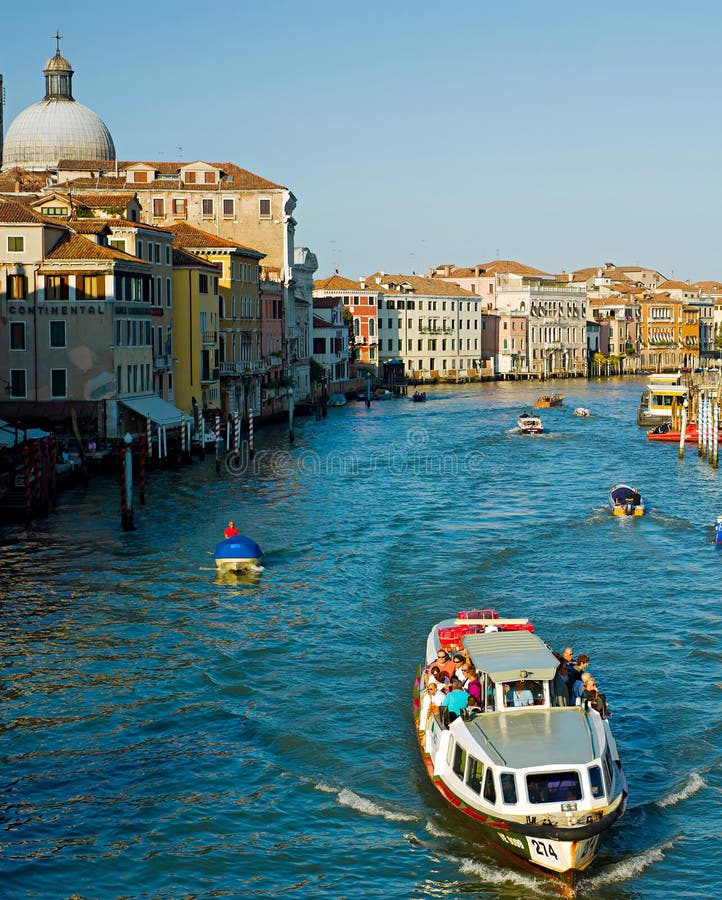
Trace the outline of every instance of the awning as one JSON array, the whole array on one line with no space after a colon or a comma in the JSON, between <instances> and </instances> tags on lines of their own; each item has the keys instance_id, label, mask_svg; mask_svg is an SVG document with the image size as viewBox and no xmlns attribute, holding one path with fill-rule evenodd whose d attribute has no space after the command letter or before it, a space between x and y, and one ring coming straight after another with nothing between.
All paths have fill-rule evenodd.
<instances>
[{"instance_id":1,"label":"awning","mask_svg":"<svg viewBox=\"0 0 722 900\"><path fill-rule=\"evenodd\" d=\"M0 419L0 447L13 447L21 443L26 440L37 440L49 436L49 432L43 430L34 428L26 429L22 427L17 428L13 425Z\"/></svg>"},{"instance_id":2,"label":"awning","mask_svg":"<svg viewBox=\"0 0 722 900\"><path fill-rule=\"evenodd\" d=\"M158 425L180 427L181 418L184 414L188 420L190 415L184 413L172 404L156 395L144 395L146 396L119 398L119 402L145 419L149 418Z\"/></svg>"}]
</instances>

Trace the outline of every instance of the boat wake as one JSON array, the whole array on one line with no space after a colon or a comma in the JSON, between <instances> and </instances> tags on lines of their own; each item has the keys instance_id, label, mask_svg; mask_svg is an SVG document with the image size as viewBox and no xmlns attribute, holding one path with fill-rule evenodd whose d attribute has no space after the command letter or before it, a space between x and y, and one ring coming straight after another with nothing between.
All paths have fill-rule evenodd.
<instances>
[{"instance_id":1,"label":"boat wake","mask_svg":"<svg viewBox=\"0 0 722 900\"><path fill-rule=\"evenodd\" d=\"M664 859L665 853L671 849L676 841L683 836L679 836L635 853L634 856L627 857L601 871L580 880L576 893L576 897L597 897L600 887L627 881L636 877L652 865Z\"/></svg>"},{"instance_id":2,"label":"boat wake","mask_svg":"<svg viewBox=\"0 0 722 900\"><path fill-rule=\"evenodd\" d=\"M656 802L656 806L663 808L673 806L695 794L707 785L699 773L693 772L689 777L686 783L679 789L670 793Z\"/></svg>"},{"instance_id":3,"label":"boat wake","mask_svg":"<svg viewBox=\"0 0 722 900\"><path fill-rule=\"evenodd\" d=\"M348 788L336 789L321 783L316 785L318 789L324 792L337 794L337 801L340 805L345 806L371 816L383 818L389 821L407 822L418 821L418 815L386 808L380 804L363 797Z\"/></svg>"}]
</instances>

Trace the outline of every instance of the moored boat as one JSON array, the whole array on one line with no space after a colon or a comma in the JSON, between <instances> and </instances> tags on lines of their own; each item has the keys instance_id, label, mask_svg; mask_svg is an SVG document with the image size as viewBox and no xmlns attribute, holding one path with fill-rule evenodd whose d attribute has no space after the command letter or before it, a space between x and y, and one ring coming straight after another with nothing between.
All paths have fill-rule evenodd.
<instances>
[{"instance_id":1,"label":"moored boat","mask_svg":"<svg viewBox=\"0 0 722 900\"><path fill-rule=\"evenodd\" d=\"M644 515L644 503L640 493L634 488L625 484L616 484L610 490L608 496L609 506L614 516L640 516Z\"/></svg>"},{"instance_id":2,"label":"moored boat","mask_svg":"<svg viewBox=\"0 0 722 900\"><path fill-rule=\"evenodd\" d=\"M390 390L386 389L378 389L373 392L372 399L377 400L389 400L393 398L393 394Z\"/></svg>"},{"instance_id":3,"label":"moored boat","mask_svg":"<svg viewBox=\"0 0 722 900\"><path fill-rule=\"evenodd\" d=\"M659 425L647 432L647 438L655 442L660 442L679 443L681 436L681 431L673 428L671 422L666 422ZM685 441L697 443L699 436L698 427L696 421L687 425L685 433Z\"/></svg>"},{"instance_id":4,"label":"moored boat","mask_svg":"<svg viewBox=\"0 0 722 900\"><path fill-rule=\"evenodd\" d=\"M642 426L654 426L670 422L675 408L681 408L687 395L687 388L682 382L682 373L654 373L649 376L649 381L641 397L637 413L637 423Z\"/></svg>"},{"instance_id":5,"label":"moored boat","mask_svg":"<svg viewBox=\"0 0 722 900\"><path fill-rule=\"evenodd\" d=\"M328 406L335 407L341 407L347 405L347 399L344 393L335 393L329 397L328 402Z\"/></svg>"},{"instance_id":6,"label":"moored boat","mask_svg":"<svg viewBox=\"0 0 722 900\"><path fill-rule=\"evenodd\" d=\"M564 397L556 393L551 394L542 394L535 403L535 408L547 408L560 406L563 402Z\"/></svg>"},{"instance_id":7,"label":"moored boat","mask_svg":"<svg viewBox=\"0 0 722 900\"><path fill-rule=\"evenodd\" d=\"M460 612L456 618L441 621L431 629L427 639L423 666L428 670L441 649L463 648L479 676L481 701L456 716L448 696L438 707L421 671L417 677L414 707L417 736L425 766L434 786L453 806L466 815L489 841L573 885L577 873L587 868L596 856L600 838L625 811L627 789L618 750L607 719L586 703L580 706L558 706L552 684L559 660L535 633L528 619L500 619L494 610Z\"/></svg>"},{"instance_id":8,"label":"moored boat","mask_svg":"<svg viewBox=\"0 0 722 900\"><path fill-rule=\"evenodd\" d=\"M214 556L217 568L222 571L231 572L239 572L257 567L260 563L263 554L259 545L249 538L242 535L236 535L219 542L216 546Z\"/></svg>"},{"instance_id":9,"label":"moored boat","mask_svg":"<svg viewBox=\"0 0 722 900\"><path fill-rule=\"evenodd\" d=\"M543 423L539 417L525 412L518 418L517 425L521 434L536 434L543 433L544 429Z\"/></svg>"}]
</instances>

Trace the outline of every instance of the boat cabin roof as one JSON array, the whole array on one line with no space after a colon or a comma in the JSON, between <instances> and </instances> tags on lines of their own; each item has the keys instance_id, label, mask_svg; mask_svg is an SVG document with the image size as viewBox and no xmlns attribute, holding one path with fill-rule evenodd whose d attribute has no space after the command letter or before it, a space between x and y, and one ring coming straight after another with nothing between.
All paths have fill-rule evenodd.
<instances>
[{"instance_id":1,"label":"boat cabin roof","mask_svg":"<svg viewBox=\"0 0 722 900\"><path fill-rule=\"evenodd\" d=\"M524 768L532 766L564 766L588 764L601 754L601 747L589 716L583 708L571 707L537 708L527 708L522 714L494 713L476 717L466 726L472 736L495 756L497 764L515 768Z\"/></svg>"},{"instance_id":2,"label":"boat cabin roof","mask_svg":"<svg viewBox=\"0 0 722 900\"><path fill-rule=\"evenodd\" d=\"M549 680L553 679L559 661L544 642L536 635L528 631L501 631L495 632L465 635L463 641L472 662L477 669L487 673L496 682L516 681L521 678L526 679Z\"/></svg>"}]
</instances>

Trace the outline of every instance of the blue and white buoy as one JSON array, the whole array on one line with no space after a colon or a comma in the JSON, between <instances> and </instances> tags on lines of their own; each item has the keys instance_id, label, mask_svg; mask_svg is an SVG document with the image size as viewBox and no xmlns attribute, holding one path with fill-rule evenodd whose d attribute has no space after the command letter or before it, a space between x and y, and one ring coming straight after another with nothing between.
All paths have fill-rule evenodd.
<instances>
[{"instance_id":1,"label":"blue and white buoy","mask_svg":"<svg viewBox=\"0 0 722 900\"><path fill-rule=\"evenodd\" d=\"M254 568L258 566L263 555L261 548L251 539L242 535L237 535L219 542L216 546L214 555L217 568L222 571L236 572Z\"/></svg>"}]
</instances>

